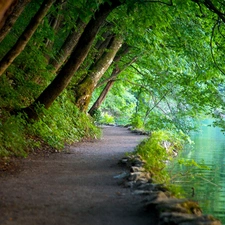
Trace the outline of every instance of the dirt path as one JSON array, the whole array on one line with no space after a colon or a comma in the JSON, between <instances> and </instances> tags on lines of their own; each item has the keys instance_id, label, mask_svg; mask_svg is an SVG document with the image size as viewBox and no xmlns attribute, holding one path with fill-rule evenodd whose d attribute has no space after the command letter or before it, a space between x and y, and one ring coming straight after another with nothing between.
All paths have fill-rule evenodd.
<instances>
[{"instance_id":1,"label":"dirt path","mask_svg":"<svg viewBox=\"0 0 225 225\"><path fill-rule=\"evenodd\" d=\"M0 178L0 224L5 225L95 225L156 225L157 221L154 218L154 211L151 215L145 212L142 207L142 199L138 196L132 194L131 190L118 185L117 180L112 177L124 171L124 169L117 165L119 159L127 152L132 151L143 137L130 133L126 128L110 127L105 127L103 139L95 142L82 143L68 148L68 153L53 154L48 157L38 157L34 159L28 159L24 160L24 167L22 171L13 175Z\"/></svg>"}]
</instances>

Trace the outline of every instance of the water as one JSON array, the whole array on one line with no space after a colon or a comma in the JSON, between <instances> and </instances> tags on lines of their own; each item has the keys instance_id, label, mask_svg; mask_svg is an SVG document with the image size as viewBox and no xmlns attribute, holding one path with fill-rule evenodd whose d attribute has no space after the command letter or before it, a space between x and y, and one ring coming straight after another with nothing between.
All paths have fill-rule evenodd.
<instances>
[{"instance_id":1,"label":"water","mask_svg":"<svg viewBox=\"0 0 225 225\"><path fill-rule=\"evenodd\" d=\"M187 148L179 155L177 159L184 158L189 160L194 159L197 163L206 165L208 169L197 168L192 166L176 166L173 170L176 176L175 183L181 184L185 192L186 197L198 201L203 210L203 214L211 214L215 217L221 220L222 223L225 224L225 135L221 132L219 128L216 128L208 126L212 121L207 120L203 122L201 132L195 133L192 134L192 139L195 143L193 149Z\"/></svg>"}]
</instances>

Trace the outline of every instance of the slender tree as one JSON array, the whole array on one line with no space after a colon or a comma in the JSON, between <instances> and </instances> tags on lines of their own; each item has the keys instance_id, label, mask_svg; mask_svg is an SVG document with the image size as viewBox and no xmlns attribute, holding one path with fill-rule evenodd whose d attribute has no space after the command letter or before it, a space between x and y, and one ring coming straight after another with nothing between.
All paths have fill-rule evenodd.
<instances>
[{"instance_id":1,"label":"slender tree","mask_svg":"<svg viewBox=\"0 0 225 225\"><path fill-rule=\"evenodd\" d=\"M115 56L118 51L122 45L123 39L123 38L119 36L114 36L116 37L113 37L109 45L109 47L102 56L95 64L92 68L91 72L87 74L87 76L75 86L74 90L75 94L75 99L77 107L83 111L86 111L88 107L92 94L98 82L107 70L112 63Z\"/></svg>"},{"instance_id":2,"label":"slender tree","mask_svg":"<svg viewBox=\"0 0 225 225\"><path fill-rule=\"evenodd\" d=\"M39 25L42 20L47 13L50 8L54 2L56 0L44 0L38 11L32 19L29 24L26 28L13 47L8 52L3 58L0 62L0 77L11 64L19 54L23 51L27 44Z\"/></svg>"},{"instance_id":3,"label":"slender tree","mask_svg":"<svg viewBox=\"0 0 225 225\"><path fill-rule=\"evenodd\" d=\"M10 31L11 29L14 25L17 20L23 11L25 7L31 0L18 0L20 1L16 1L16 3L12 10L12 11L9 16L8 15L3 25L0 30L0 43Z\"/></svg>"},{"instance_id":4,"label":"slender tree","mask_svg":"<svg viewBox=\"0 0 225 225\"><path fill-rule=\"evenodd\" d=\"M88 112L91 116L93 116L98 108L100 107L107 95L110 90L113 86L119 74L124 70L130 65L136 61L137 59L137 57L134 57L130 62L124 65L122 69L119 68L118 65L116 65L112 72L110 77L108 78L106 82L107 82L106 86L104 88L97 99L92 106ZM103 82L105 82L104 80Z\"/></svg>"},{"instance_id":5,"label":"slender tree","mask_svg":"<svg viewBox=\"0 0 225 225\"><path fill-rule=\"evenodd\" d=\"M107 2L100 5L99 9L95 12L92 18L87 25L84 30L75 48L70 57L66 63L55 78L45 90L41 94L31 105L24 109L24 111L30 119L39 119L35 109L36 105L39 104L43 105L45 108L49 108L54 101L68 85L74 74L79 68L87 56L89 51L96 36L100 28L111 11L122 4L119 0L115 0L110 4Z\"/></svg>"}]
</instances>

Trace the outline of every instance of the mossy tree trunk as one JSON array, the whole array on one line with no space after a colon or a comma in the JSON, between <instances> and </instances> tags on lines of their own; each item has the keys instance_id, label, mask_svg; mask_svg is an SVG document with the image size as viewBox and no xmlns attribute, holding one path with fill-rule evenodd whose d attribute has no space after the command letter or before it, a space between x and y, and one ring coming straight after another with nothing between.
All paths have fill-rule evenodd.
<instances>
[{"instance_id":1,"label":"mossy tree trunk","mask_svg":"<svg viewBox=\"0 0 225 225\"><path fill-rule=\"evenodd\" d=\"M23 11L25 7L31 0L18 0L12 9L12 10L5 20L1 28L1 25L0 28L0 43L10 31L13 26L19 17L20 15Z\"/></svg>"},{"instance_id":2,"label":"mossy tree trunk","mask_svg":"<svg viewBox=\"0 0 225 225\"><path fill-rule=\"evenodd\" d=\"M68 60L59 72L55 78L49 85L34 102L34 103L29 106L23 110L27 115L29 119L39 119L35 109L36 105L39 104L43 105L46 109L49 108L54 101L62 92L68 85L74 74L79 68L87 56L95 38L100 28L111 11L122 3L118 0L114 0L111 4L107 3L107 2L101 5L87 25L78 42L74 50L70 56Z\"/></svg>"},{"instance_id":3,"label":"mossy tree trunk","mask_svg":"<svg viewBox=\"0 0 225 225\"><path fill-rule=\"evenodd\" d=\"M0 62L0 77L5 71L11 64L15 59L24 49L29 41L41 22L44 17L47 13L50 8L54 2L56 0L47 0L43 2L38 11L32 19L29 24L26 28L13 47L8 52L3 58Z\"/></svg>"},{"instance_id":4,"label":"mossy tree trunk","mask_svg":"<svg viewBox=\"0 0 225 225\"><path fill-rule=\"evenodd\" d=\"M87 74L87 75L79 84L75 86L74 90L75 96L75 103L80 110L83 111L87 111L88 106L93 92L98 82L107 70L112 63L115 56L118 51L122 45L123 39L122 37L118 36L114 36L111 41L109 45L109 47L101 57L95 64L92 68L91 72Z\"/></svg>"}]
</instances>

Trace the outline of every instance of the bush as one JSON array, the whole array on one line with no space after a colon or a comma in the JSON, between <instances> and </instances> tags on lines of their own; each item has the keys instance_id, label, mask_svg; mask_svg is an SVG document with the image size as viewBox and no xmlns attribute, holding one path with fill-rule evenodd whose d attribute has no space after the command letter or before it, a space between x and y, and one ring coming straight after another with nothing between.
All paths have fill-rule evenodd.
<instances>
[{"instance_id":1,"label":"bush","mask_svg":"<svg viewBox=\"0 0 225 225\"><path fill-rule=\"evenodd\" d=\"M174 152L179 150L182 148L183 144L183 139L179 139L173 134L167 131L161 130L162 131L158 131L152 132L151 136L147 139L143 140L136 148L134 153L140 155L146 162L145 166L147 170L151 173L153 177L156 182L165 183L169 182L169 175L167 169L166 171L167 162L172 160L173 156L174 156ZM166 146L165 147L165 143L170 143Z\"/></svg>"}]
</instances>

